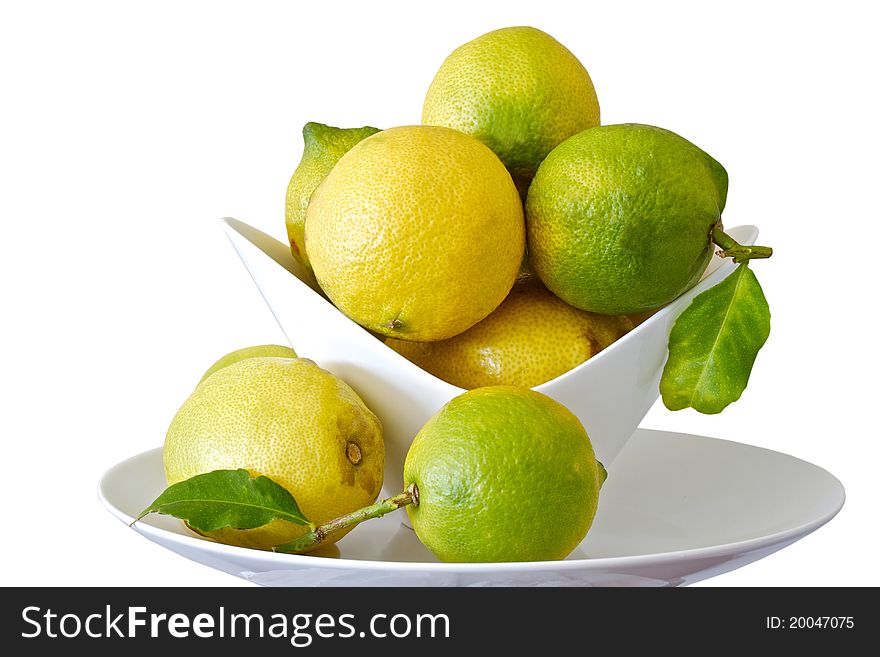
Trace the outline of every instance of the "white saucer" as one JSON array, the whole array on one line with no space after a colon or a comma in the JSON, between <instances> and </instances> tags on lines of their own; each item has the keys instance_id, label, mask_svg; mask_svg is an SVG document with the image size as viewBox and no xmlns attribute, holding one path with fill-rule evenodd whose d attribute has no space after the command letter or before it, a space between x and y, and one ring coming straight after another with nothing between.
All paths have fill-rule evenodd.
<instances>
[{"instance_id":1,"label":"white saucer","mask_svg":"<svg viewBox=\"0 0 880 657\"><path fill-rule=\"evenodd\" d=\"M601 495L598 515L585 541L565 561L477 564L438 563L401 521L404 511L362 524L340 542L335 556L286 555L222 545L191 534L177 519L152 514L133 527L145 537L192 560L263 585L342 586L672 586L688 584L741 567L787 546L827 523L841 509L846 495L840 482L827 471L792 456L734 442L690 435L639 429L615 461ZM160 448L127 459L103 474L98 495L111 513L127 524L165 488Z\"/></svg>"}]
</instances>

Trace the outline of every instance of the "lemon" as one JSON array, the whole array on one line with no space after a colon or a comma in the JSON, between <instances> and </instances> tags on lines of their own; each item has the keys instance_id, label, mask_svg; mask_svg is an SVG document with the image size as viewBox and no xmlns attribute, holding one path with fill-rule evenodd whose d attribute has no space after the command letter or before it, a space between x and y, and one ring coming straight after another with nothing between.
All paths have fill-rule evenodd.
<instances>
[{"instance_id":1,"label":"lemon","mask_svg":"<svg viewBox=\"0 0 880 657\"><path fill-rule=\"evenodd\" d=\"M254 475L265 475L289 490L308 519L317 524L373 503L382 487L384 462L384 447L380 422L346 383L306 359L253 357L228 365L204 380L178 410L167 433L162 456L169 485L212 470L245 468ZM209 533L210 537L225 543L247 547L268 548L288 541L303 533L307 528L278 520L256 529L225 529ZM340 539L344 532L334 535L332 540Z\"/></svg>"},{"instance_id":2,"label":"lemon","mask_svg":"<svg viewBox=\"0 0 880 657\"><path fill-rule=\"evenodd\" d=\"M572 307L551 293L537 280L517 284L502 304L486 318L464 333L442 341L423 343L389 339L385 342L393 349L432 374L454 385L467 389L500 384L533 387L552 379L575 367L614 342L634 326L627 316L610 316L593 314Z\"/></svg>"},{"instance_id":3,"label":"lemon","mask_svg":"<svg viewBox=\"0 0 880 657\"><path fill-rule=\"evenodd\" d=\"M404 482L418 486L418 504L405 507L419 539L442 561L489 562L554 560L564 558L581 542L592 524L605 471L595 458L588 435L576 417L561 404L544 395L528 389L510 386L491 386L470 391L450 401L419 431L410 448L404 465Z\"/></svg>"},{"instance_id":4,"label":"lemon","mask_svg":"<svg viewBox=\"0 0 880 657\"><path fill-rule=\"evenodd\" d=\"M343 154L364 138L380 130L367 126L360 128L343 129L309 121L303 128L304 149L301 161L292 176L288 185L286 196L285 222L292 255L311 273L311 268L304 244L304 224L307 207L312 194Z\"/></svg>"},{"instance_id":5,"label":"lemon","mask_svg":"<svg viewBox=\"0 0 880 657\"><path fill-rule=\"evenodd\" d=\"M306 247L318 282L332 302L350 318L379 334L403 339L429 341L448 338L470 328L498 306L510 290L516 278L524 254L524 224L522 204L510 176L496 156L476 139L446 127L408 126L388 129L366 138L344 155L311 197L305 225Z\"/></svg>"},{"instance_id":6,"label":"lemon","mask_svg":"<svg viewBox=\"0 0 880 657\"><path fill-rule=\"evenodd\" d=\"M551 291L579 309L608 314L636 314L668 303L698 281L713 253L711 234L725 206L728 179L724 168L708 154L675 133L647 125L625 124L590 128L570 138L554 149L541 165L529 189L526 206L529 255L532 268Z\"/></svg>"},{"instance_id":7,"label":"lemon","mask_svg":"<svg viewBox=\"0 0 880 657\"><path fill-rule=\"evenodd\" d=\"M265 356L272 357L297 358L295 351L289 347L277 345L261 345L257 346L246 347L232 352L225 355L216 361L203 375L199 383L203 381L215 372L225 367L234 363L248 358Z\"/></svg>"},{"instance_id":8,"label":"lemon","mask_svg":"<svg viewBox=\"0 0 880 657\"><path fill-rule=\"evenodd\" d=\"M540 163L555 146L572 135L599 124L600 114L596 92L587 70L570 51L548 34L531 27L508 27L485 34L459 47L443 63L430 85L423 107L422 123L451 127L475 136L497 153L509 170L523 193Z\"/></svg>"}]
</instances>

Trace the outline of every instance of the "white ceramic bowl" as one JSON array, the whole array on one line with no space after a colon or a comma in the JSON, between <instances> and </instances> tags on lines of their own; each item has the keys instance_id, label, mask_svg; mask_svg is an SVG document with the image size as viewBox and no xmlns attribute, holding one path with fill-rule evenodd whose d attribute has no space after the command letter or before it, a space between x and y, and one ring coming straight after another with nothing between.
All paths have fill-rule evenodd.
<instances>
[{"instance_id":1,"label":"white ceramic bowl","mask_svg":"<svg viewBox=\"0 0 880 657\"><path fill-rule=\"evenodd\" d=\"M437 378L405 359L341 312L307 283L303 271L285 244L236 219L222 219L224 229L292 347L300 356L309 358L349 383L383 422L386 447L386 490L399 489L398 477L410 443L423 424L446 402L465 391ZM599 459L609 467L659 395L659 381L667 354L668 334L675 319L695 295L720 281L734 270L733 261L714 257L700 283L594 357L558 377L535 388L567 406L584 424ZM758 235L755 226L742 226L726 231L742 244L753 244Z\"/></svg>"}]
</instances>

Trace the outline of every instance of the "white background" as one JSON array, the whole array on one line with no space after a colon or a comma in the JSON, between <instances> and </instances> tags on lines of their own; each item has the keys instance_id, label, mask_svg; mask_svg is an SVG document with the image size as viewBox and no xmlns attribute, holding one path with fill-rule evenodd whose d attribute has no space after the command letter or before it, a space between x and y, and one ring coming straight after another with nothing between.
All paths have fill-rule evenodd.
<instances>
[{"instance_id":1,"label":"white background","mask_svg":"<svg viewBox=\"0 0 880 657\"><path fill-rule=\"evenodd\" d=\"M833 522L786 550L703 585L879 585L875 539L878 502L877 392L876 267L878 118L876 25L866 3L729 3L725 9L700 2L504 2L421 3L33 2L0 8L0 284L2 288L1 428L3 585L234 585L240 580L189 562L148 542L112 518L98 503L95 486L103 470L128 456L161 445L168 422L206 368L219 355L245 345L280 341L284 338L222 233L217 218L229 214L282 238L285 186L301 155L301 125L310 120L341 126L417 124L425 91L437 67L454 47L491 29L524 23L544 29L570 48L588 68L599 94L603 123L642 122L673 129L714 155L731 174L726 224L756 223L776 255L754 265L773 310L773 329L742 399L719 416L667 412L658 402L642 426L717 436L787 452L825 467L846 485L848 502Z\"/></svg>"}]
</instances>

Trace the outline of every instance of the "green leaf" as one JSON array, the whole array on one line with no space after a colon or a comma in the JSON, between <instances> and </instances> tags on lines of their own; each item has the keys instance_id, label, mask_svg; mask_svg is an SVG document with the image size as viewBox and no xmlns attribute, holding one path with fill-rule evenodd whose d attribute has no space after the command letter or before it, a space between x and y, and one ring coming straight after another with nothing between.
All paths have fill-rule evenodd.
<instances>
[{"instance_id":1,"label":"green leaf","mask_svg":"<svg viewBox=\"0 0 880 657\"><path fill-rule=\"evenodd\" d=\"M186 521L194 529L205 532L225 528L248 529L264 525L275 519L282 519L295 524L314 526L304 516L289 491L265 476L251 477L247 469L218 470L198 475L170 486L147 508L139 515L136 521L153 512L170 515Z\"/></svg>"},{"instance_id":2,"label":"green leaf","mask_svg":"<svg viewBox=\"0 0 880 657\"><path fill-rule=\"evenodd\" d=\"M660 390L665 406L671 410L678 410L689 407L706 414L718 413L740 397L747 384L757 353L766 341L770 330L770 310L758 280L747 264L742 264L722 282L698 295L680 315L672 329L669 340L669 354L660 383Z\"/></svg>"}]
</instances>

